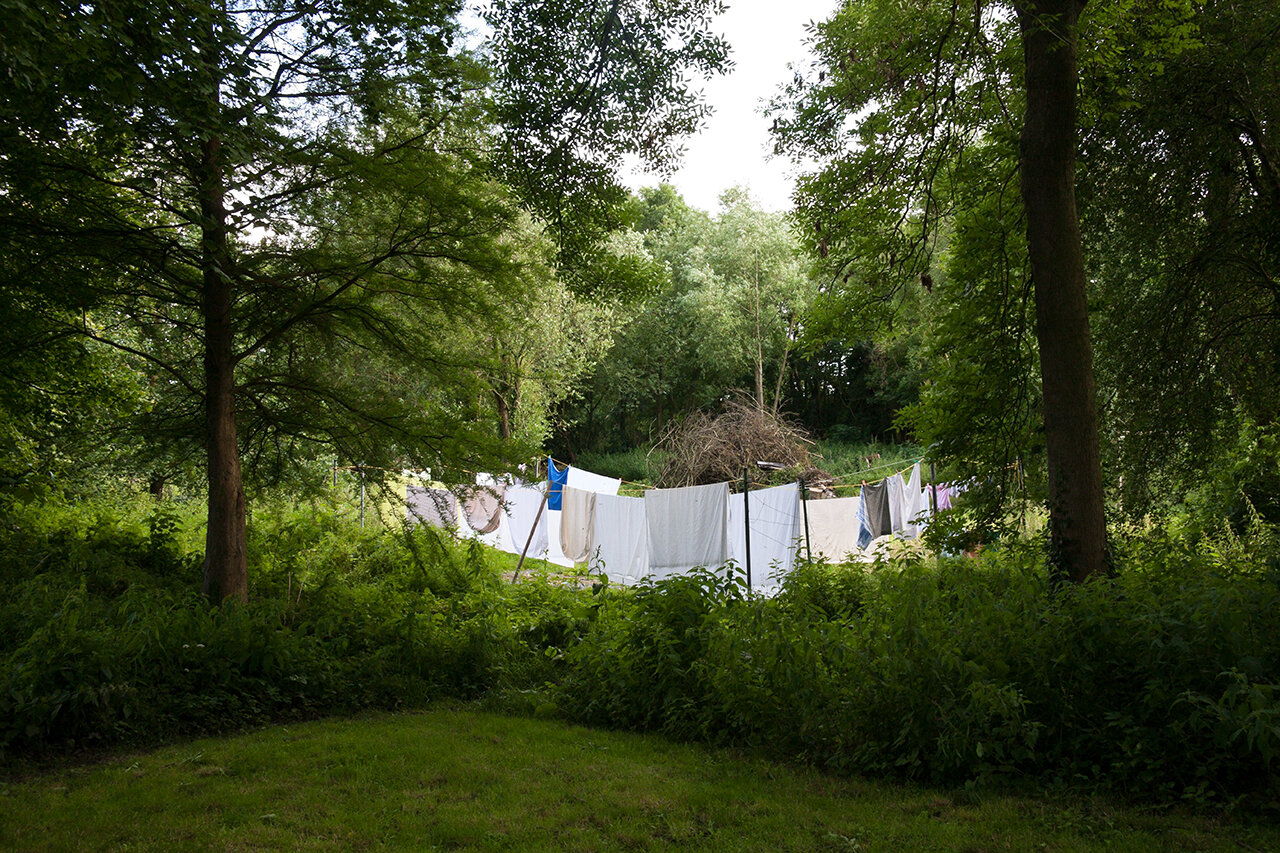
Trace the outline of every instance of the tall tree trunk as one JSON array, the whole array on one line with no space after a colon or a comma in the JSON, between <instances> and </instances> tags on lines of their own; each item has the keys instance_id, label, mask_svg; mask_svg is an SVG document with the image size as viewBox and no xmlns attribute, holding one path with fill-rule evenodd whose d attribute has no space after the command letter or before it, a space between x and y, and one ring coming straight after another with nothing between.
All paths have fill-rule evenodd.
<instances>
[{"instance_id":1,"label":"tall tree trunk","mask_svg":"<svg viewBox=\"0 0 1280 853\"><path fill-rule=\"evenodd\" d=\"M1016 5L1025 56L1027 99L1021 142L1021 182L1027 222L1028 249L1036 303L1050 497L1050 535L1056 569L1075 582L1108 570L1108 560L1095 392L1081 239L1074 192L1077 70L1077 26L1084 0L1027 0Z\"/></svg>"},{"instance_id":2,"label":"tall tree trunk","mask_svg":"<svg viewBox=\"0 0 1280 853\"><path fill-rule=\"evenodd\" d=\"M500 358L499 374L495 379L494 397L497 411L499 436L503 440L509 440L512 436L513 411L519 403L519 389L518 358L503 353Z\"/></svg>"},{"instance_id":3,"label":"tall tree trunk","mask_svg":"<svg viewBox=\"0 0 1280 853\"><path fill-rule=\"evenodd\" d=\"M762 413L765 411L764 384L763 371L763 349L760 312L760 269L758 258L755 263L754 292L754 312L756 341L755 378L757 410Z\"/></svg>"},{"instance_id":4,"label":"tall tree trunk","mask_svg":"<svg viewBox=\"0 0 1280 853\"><path fill-rule=\"evenodd\" d=\"M495 390L494 395L497 410L498 420L499 436L504 441L510 439L512 434L511 429L510 407L503 391L499 390Z\"/></svg>"},{"instance_id":5,"label":"tall tree trunk","mask_svg":"<svg viewBox=\"0 0 1280 853\"><path fill-rule=\"evenodd\" d=\"M779 416L781 396L788 367L789 354L795 330L795 324L794 320L788 324L784 340L784 346L778 372L777 380L775 385L772 409L772 413L775 418Z\"/></svg>"},{"instance_id":6,"label":"tall tree trunk","mask_svg":"<svg viewBox=\"0 0 1280 853\"><path fill-rule=\"evenodd\" d=\"M230 256L226 225L225 188L220 138L212 135L204 144L199 188L202 219L203 307L205 344L204 357L208 500L208 512L203 593L213 601L247 601L247 548L244 494L240 466L235 405L235 361L232 316L232 286Z\"/></svg>"}]
</instances>

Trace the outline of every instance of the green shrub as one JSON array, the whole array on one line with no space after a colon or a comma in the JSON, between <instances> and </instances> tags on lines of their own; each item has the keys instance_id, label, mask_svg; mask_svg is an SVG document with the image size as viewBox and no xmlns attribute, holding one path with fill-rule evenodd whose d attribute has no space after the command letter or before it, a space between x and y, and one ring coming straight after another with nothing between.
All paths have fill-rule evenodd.
<instances>
[{"instance_id":1,"label":"green shrub","mask_svg":"<svg viewBox=\"0 0 1280 853\"><path fill-rule=\"evenodd\" d=\"M975 561L960 559L863 566L800 565L774 600L743 596L711 573L663 581L609 602L570 657L557 702L571 717L599 724L661 730L673 735L749 746L845 772L886 774L945 783L1016 777L1155 797L1208 799L1272 786L1280 736L1280 621L1276 582L1261 554L1223 554L1211 547L1190 548L1155 537L1131 549L1119 577L1054 592L1034 546L1007 547Z\"/></svg>"},{"instance_id":2,"label":"green shrub","mask_svg":"<svg viewBox=\"0 0 1280 853\"><path fill-rule=\"evenodd\" d=\"M251 603L212 607L198 595L200 571L182 507L123 502L116 507L14 507L11 516L31 523L7 525L0 552L10 556L13 581L0 608L0 753L25 753L59 745L143 741L359 708L416 705L440 696L472 697L497 687L529 688L553 678L561 653L593 613L589 594L532 583L508 591L482 549L422 527L401 533L361 529L324 504L265 503L251 520Z\"/></svg>"},{"instance_id":3,"label":"green shrub","mask_svg":"<svg viewBox=\"0 0 1280 853\"><path fill-rule=\"evenodd\" d=\"M1153 533L1119 543L1117 577L1056 590L1049 582L1038 543L1005 544L974 559L949 558L832 566L802 561L772 599L746 593L740 574L705 570L629 588L568 589L536 575L514 586L500 578L498 557L423 527L400 533L364 530L326 504L266 504L252 519L251 603L211 608L199 595L198 527L187 508L121 500L114 506L11 506L0 534L7 594L0 604L0 751L10 756L68 743L136 742L368 707L415 706L441 696L533 696L510 704L542 712L549 696L563 714L588 723L665 732L673 737L749 747L837 771L951 783L1012 779L1170 800L1211 801L1275 789L1280 736L1280 549L1270 528L1191 542Z\"/></svg>"}]
</instances>

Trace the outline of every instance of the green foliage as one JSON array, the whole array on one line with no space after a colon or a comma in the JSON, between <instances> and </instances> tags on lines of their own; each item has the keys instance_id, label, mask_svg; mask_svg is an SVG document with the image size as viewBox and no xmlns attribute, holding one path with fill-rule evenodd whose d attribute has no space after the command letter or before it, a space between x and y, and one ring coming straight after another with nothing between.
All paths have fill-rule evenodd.
<instances>
[{"instance_id":1,"label":"green foliage","mask_svg":"<svg viewBox=\"0 0 1280 853\"><path fill-rule=\"evenodd\" d=\"M657 274L651 288L631 304L622 306L612 347L578 398L560 412L566 422L557 441L563 453L620 449L655 442L675 422L697 410L714 407L735 391L751 396L762 409L779 410L794 370L798 337L816 286L802 266L795 239L783 217L761 210L740 187L727 191L715 216L688 207L670 187L645 189L632 203L629 217L637 224L645 255Z\"/></svg>"},{"instance_id":2,"label":"green foliage","mask_svg":"<svg viewBox=\"0 0 1280 853\"><path fill-rule=\"evenodd\" d=\"M1238 795L1274 795L1280 747L1280 574L1276 531L1257 523L1248 537L1150 533L1118 541L1118 576L1060 589L1050 584L1038 542L985 548L980 559L910 557L869 566L800 562L774 599L748 595L736 571L703 570L630 588L570 589L546 575L506 584L492 555L423 527L400 534L365 532L328 506L262 501L251 522L255 586L250 605L211 607L192 592L199 570L197 509L126 501L108 505L10 505L0 544L6 598L0 605L0 746L8 757L74 744L133 743L356 709L413 707L440 697L484 697L497 706L541 714L554 709L576 720L746 748L836 771L948 783L1023 781L1157 799L1229 804Z\"/></svg>"},{"instance_id":3,"label":"green foliage","mask_svg":"<svg viewBox=\"0 0 1280 853\"><path fill-rule=\"evenodd\" d=\"M502 130L495 165L526 203L553 227L564 258L574 261L622 211L626 196L615 176L619 161L633 155L655 168L671 164L678 153L678 139L698 129L710 108L697 97L696 84L730 68L727 42L711 30L713 17L724 9L719 0L629 0L604 6L596 3L498 0L487 7L484 15L493 32L491 49L496 69L493 90L495 124Z\"/></svg>"},{"instance_id":4,"label":"green foliage","mask_svg":"<svg viewBox=\"0 0 1280 853\"><path fill-rule=\"evenodd\" d=\"M734 583L711 574L661 581L633 597L608 600L580 645L573 649L558 699L567 713L585 721L664 731L675 736L750 746L843 771L952 782L1030 777L1059 784L1107 788L1149 798L1211 800L1272 787L1278 725L1275 686L1280 635L1272 619L1280 594L1261 554L1188 546L1155 536L1130 546L1119 578L1054 592L1034 547L989 551L979 563L962 559L862 566L801 565L775 600L743 598Z\"/></svg>"},{"instance_id":5,"label":"green foliage","mask_svg":"<svg viewBox=\"0 0 1280 853\"><path fill-rule=\"evenodd\" d=\"M10 506L1 547L8 594L0 612L0 754L19 754L61 745L144 741L360 708L416 706L440 696L475 696L490 690L535 688L553 676L559 651L590 617L589 595L534 582L504 592L495 568L477 545L461 546L424 527L402 535L364 531L323 506L265 502L249 526L256 556L253 603L212 607L195 593L201 565L188 543L198 537L197 512L160 507L147 514L144 506Z\"/></svg>"},{"instance_id":6,"label":"green foliage","mask_svg":"<svg viewBox=\"0 0 1280 853\"><path fill-rule=\"evenodd\" d=\"M1280 202L1274 156L1275 128L1280 121L1280 87L1271 71L1280 61L1275 37L1280 19L1275 3L1202 0L1152 3L1136 2L1090 5L1084 35L1103 50L1081 104L1090 124L1083 133L1080 179L1082 222L1094 292L1099 373L1114 392L1104 396L1109 453L1125 473L1119 498L1132 516L1163 508L1168 498L1202 486L1205 470L1250 441L1253 429L1273 430L1280 412L1274 284L1280 267Z\"/></svg>"},{"instance_id":7,"label":"green foliage","mask_svg":"<svg viewBox=\"0 0 1280 853\"><path fill-rule=\"evenodd\" d=\"M610 453L586 451L578 455L577 464L584 469L607 476L617 477L635 483L652 483L662 469L665 462L666 455L664 451L642 447L635 447L628 450Z\"/></svg>"}]
</instances>

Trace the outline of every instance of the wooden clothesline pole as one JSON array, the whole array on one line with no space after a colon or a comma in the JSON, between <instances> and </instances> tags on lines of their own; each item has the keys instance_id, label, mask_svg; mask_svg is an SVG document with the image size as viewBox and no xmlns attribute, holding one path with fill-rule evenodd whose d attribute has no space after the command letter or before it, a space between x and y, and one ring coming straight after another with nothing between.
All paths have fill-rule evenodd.
<instances>
[{"instance_id":1,"label":"wooden clothesline pole","mask_svg":"<svg viewBox=\"0 0 1280 853\"><path fill-rule=\"evenodd\" d=\"M511 583L515 583L518 577L535 532L536 532L543 510L547 503L550 492L549 487L544 493L541 501L534 521L519 559L517 567L512 578Z\"/></svg>"}]
</instances>

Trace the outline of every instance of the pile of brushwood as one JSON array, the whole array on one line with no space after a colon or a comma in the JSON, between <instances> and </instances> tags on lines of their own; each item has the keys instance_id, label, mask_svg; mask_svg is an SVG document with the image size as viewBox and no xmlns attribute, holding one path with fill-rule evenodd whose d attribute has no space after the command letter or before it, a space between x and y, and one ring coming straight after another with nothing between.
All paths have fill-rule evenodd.
<instances>
[{"instance_id":1,"label":"pile of brushwood","mask_svg":"<svg viewBox=\"0 0 1280 853\"><path fill-rule=\"evenodd\" d=\"M809 446L813 443L801 428L769 409L757 407L754 402L744 399L731 399L724 404L723 411L716 415L696 411L674 428L658 446L667 456L658 481L659 486L669 488L740 480L745 466L755 475L757 461L767 461L781 466L787 473L780 476L784 479L795 479L795 473L810 468Z\"/></svg>"}]
</instances>

